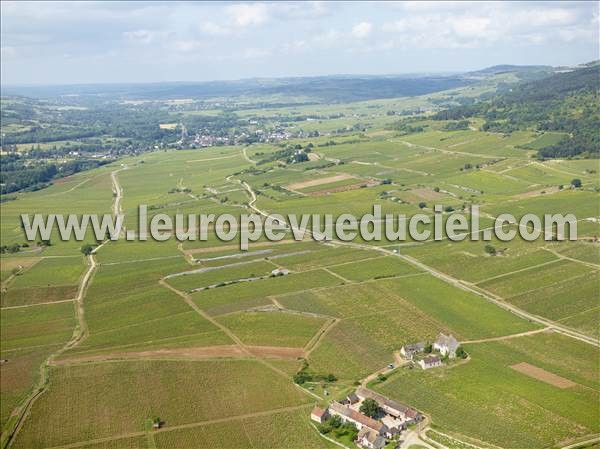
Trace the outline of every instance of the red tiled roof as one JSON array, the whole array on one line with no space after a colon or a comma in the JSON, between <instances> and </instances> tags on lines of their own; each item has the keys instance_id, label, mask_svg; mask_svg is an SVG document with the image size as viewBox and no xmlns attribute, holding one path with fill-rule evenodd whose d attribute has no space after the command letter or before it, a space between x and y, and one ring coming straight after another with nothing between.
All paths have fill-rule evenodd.
<instances>
[{"instance_id":1,"label":"red tiled roof","mask_svg":"<svg viewBox=\"0 0 600 449\"><path fill-rule=\"evenodd\" d=\"M336 402L331 403L331 408L336 412L346 417L351 420L376 431L379 432L386 426L384 424L371 418L356 411L346 406Z\"/></svg>"},{"instance_id":2,"label":"red tiled roof","mask_svg":"<svg viewBox=\"0 0 600 449\"><path fill-rule=\"evenodd\" d=\"M319 407L314 407L311 414L320 418L321 418L326 414L326 410L323 409Z\"/></svg>"}]
</instances>

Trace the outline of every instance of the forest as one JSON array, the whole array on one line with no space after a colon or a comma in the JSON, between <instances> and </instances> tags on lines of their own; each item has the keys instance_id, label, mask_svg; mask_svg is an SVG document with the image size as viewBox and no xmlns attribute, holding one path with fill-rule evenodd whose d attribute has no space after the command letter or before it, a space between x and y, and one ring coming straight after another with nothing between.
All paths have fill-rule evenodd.
<instances>
[{"instance_id":1,"label":"forest","mask_svg":"<svg viewBox=\"0 0 600 449\"><path fill-rule=\"evenodd\" d=\"M507 92L496 96L489 100L469 105L457 106L434 114L434 120L463 120L467 118L480 117L485 120L481 131L508 133L521 129L533 128L542 131L551 131L562 132L568 135L559 142L538 150L538 158L565 158L577 156L599 157L600 153L600 138L597 128L600 117L600 107L597 96L600 85L597 64L568 72L558 73L542 79L524 83L513 87Z\"/></svg>"}]
</instances>

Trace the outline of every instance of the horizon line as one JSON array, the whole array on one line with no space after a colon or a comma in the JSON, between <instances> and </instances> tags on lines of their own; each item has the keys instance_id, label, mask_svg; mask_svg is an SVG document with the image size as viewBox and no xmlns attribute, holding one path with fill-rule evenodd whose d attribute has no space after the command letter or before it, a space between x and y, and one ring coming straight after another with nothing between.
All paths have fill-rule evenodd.
<instances>
[{"instance_id":1,"label":"horizon line","mask_svg":"<svg viewBox=\"0 0 600 449\"><path fill-rule=\"evenodd\" d=\"M315 78L356 77L368 77L375 78L380 77L419 76L436 75L440 76L444 75L448 76L464 74L482 71L488 69L501 66L516 67L547 67L551 68L572 67L576 67L592 63L597 61L591 61L582 63L574 64L548 65L549 64L520 64L500 63L477 69L471 69L440 71L436 71L398 72L374 74L362 73L339 73L312 75L293 75L271 76L263 76L201 80L171 80L149 81L108 81L64 83L52 83L48 84L40 83L4 83L0 82L0 87L58 87L81 86L108 85L138 85L161 84L177 84L190 83L197 84L219 82L234 82L260 80L279 80L292 79Z\"/></svg>"}]
</instances>

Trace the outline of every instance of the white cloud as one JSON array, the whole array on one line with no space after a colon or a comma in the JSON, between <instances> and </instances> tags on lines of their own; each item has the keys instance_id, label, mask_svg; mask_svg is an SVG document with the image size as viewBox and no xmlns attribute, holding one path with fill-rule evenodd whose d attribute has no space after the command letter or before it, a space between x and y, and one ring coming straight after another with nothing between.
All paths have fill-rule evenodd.
<instances>
[{"instance_id":1,"label":"white cloud","mask_svg":"<svg viewBox=\"0 0 600 449\"><path fill-rule=\"evenodd\" d=\"M404 1L396 4L406 11L417 13L430 12L445 12L461 10L468 10L477 7L477 3L481 4L480 2L444 1Z\"/></svg>"},{"instance_id":2,"label":"white cloud","mask_svg":"<svg viewBox=\"0 0 600 449\"><path fill-rule=\"evenodd\" d=\"M269 9L267 5L262 3L253 3L251 4L243 3L241 4L237 4L231 5L226 8L227 13L231 16L234 24L241 27L254 26L261 25L267 22L270 18Z\"/></svg>"},{"instance_id":3,"label":"white cloud","mask_svg":"<svg viewBox=\"0 0 600 449\"><path fill-rule=\"evenodd\" d=\"M312 73L335 73L361 71L368 66L373 72L458 70L490 63L540 63L562 65L597 58L598 44L599 7L597 2L449 2L379 2L374 6L368 2L319 2L234 0L230 2L60 2L22 2L6 0L0 2L2 57L8 62L1 67L4 82L85 82L126 79L134 81L180 79L182 75L208 79ZM283 54L294 56L282 65ZM261 58L261 64L251 64L253 58ZM438 51L445 49L466 49L470 51ZM80 64L84 58L95 63ZM357 53L364 57L360 59L350 56ZM58 58L68 63L55 64Z\"/></svg>"},{"instance_id":4,"label":"white cloud","mask_svg":"<svg viewBox=\"0 0 600 449\"><path fill-rule=\"evenodd\" d=\"M580 41L598 42L599 37L598 32L596 27L593 31L588 29L584 29L577 27L566 27L558 30L558 35L561 41L569 43L571 42Z\"/></svg>"},{"instance_id":5,"label":"white cloud","mask_svg":"<svg viewBox=\"0 0 600 449\"><path fill-rule=\"evenodd\" d=\"M573 23L577 18L576 12L572 10L562 9L536 9L538 10L527 11L522 14L523 17L530 25L535 26L562 25Z\"/></svg>"},{"instance_id":6,"label":"white cloud","mask_svg":"<svg viewBox=\"0 0 600 449\"><path fill-rule=\"evenodd\" d=\"M491 19L488 17L478 17L473 16L469 17L462 17L452 20L450 24L455 34L459 36L473 38L480 38L484 39L489 30L491 23Z\"/></svg>"},{"instance_id":7,"label":"white cloud","mask_svg":"<svg viewBox=\"0 0 600 449\"><path fill-rule=\"evenodd\" d=\"M308 46L306 41L301 39L299 40L295 40L289 43L284 43L282 46L282 51L284 54L293 53L299 53L303 51L308 49Z\"/></svg>"},{"instance_id":8,"label":"white cloud","mask_svg":"<svg viewBox=\"0 0 600 449\"><path fill-rule=\"evenodd\" d=\"M162 39L166 37L167 33L160 31L155 31L140 29L141 30L129 31L123 32L123 36L128 40L132 42L144 44L149 44L159 39Z\"/></svg>"},{"instance_id":9,"label":"white cloud","mask_svg":"<svg viewBox=\"0 0 600 449\"><path fill-rule=\"evenodd\" d=\"M216 36L222 36L230 34L231 30L227 27L222 26L212 22L206 22L200 26L200 29L204 34Z\"/></svg>"},{"instance_id":10,"label":"white cloud","mask_svg":"<svg viewBox=\"0 0 600 449\"><path fill-rule=\"evenodd\" d=\"M477 3L467 2L442 2L443 4L432 2L402 3L405 12L398 19L384 23L382 28L384 32L396 34L391 40L397 45L415 45L419 48L472 48L485 47L497 43L507 43L512 42L519 45L526 43L534 45L557 39L566 40L574 34L572 29L560 32L557 27L571 26L581 21L580 10L576 8L555 7L554 5L529 3L525 4L486 2Z\"/></svg>"},{"instance_id":11,"label":"white cloud","mask_svg":"<svg viewBox=\"0 0 600 449\"><path fill-rule=\"evenodd\" d=\"M245 59L257 59L267 57L271 55L272 54L271 50L262 48L248 48L242 53L242 57Z\"/></svg>"},{"instance_id":12,"label":"white cloud","mask_svg":"<svg viewBox=\"0 0 600 449\"><path fill-rule=\"evenodd\" d=\"M360 39L364 39L368 37L371 33L373 27L371 23L369 22L361 22L353 27L352 30L352 35L357 38Z\"/></svg>"},{"instance_id":13,"label":"white cloud","mask_svg":"<svg viewBox=\"0 0 600 449\"><path fill-rule=\"evenodd\" d=\"M539 33L530 33L532 34L527 34L523 35L523 38L525 42L529 44L538 45L546 41L546 37L543 34Z\"/></svg>"},{"instance_id":14,"label":"white cloud","mask_svg":"<svg viewBox=\"0 0 600 449\"><path fill-rule=\"evenodd\" d=\"M316 35L310 40L319 47L325 48L329 48L337 45L341 45L344 38L343 34L334 29L330 29L327 32Z\"/></svg>"},{"instance_id":15,"label":"white cloud","mask_svg":"<svg viewBox=\"0 0 600 449\"><path fill-rule=\"evenodd\" d=\"M194 52L206 47L206 44L201 41L188 39L179 39L172 42L171 46L173 50L183 53L187 53Z\"/></svg>"}]
</instances>

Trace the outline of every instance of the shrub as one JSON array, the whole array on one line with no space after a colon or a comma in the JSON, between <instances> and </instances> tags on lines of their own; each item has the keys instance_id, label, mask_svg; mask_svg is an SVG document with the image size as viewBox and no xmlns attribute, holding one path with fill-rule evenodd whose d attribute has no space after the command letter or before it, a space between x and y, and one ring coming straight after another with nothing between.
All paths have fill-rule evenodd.
<instances>
[{"instance_id":1,"label":"shrub","mask_svg":"<svg viewBox=\"0 0 600 449\"><path fill-rule=\"evenodd\" d=\"M495 247L494 247L490 244L486 244L484 248L484 251L488 254L493 256L496 255L497 251Z\"/></svg>"},{"instance_id":2,"label":"shrub","mask_svg":"<svg viewBox=\"0 0 600 449\"><path fill-rule=\"evenodd\" d=\"M86 244L81 247L81 252L86 256L90 256L88 255L92 254L94 248L93 245L89 244Z\"/></svg>"},{"instance_id":3,"label":"shrub","mask_svg":"<svg viewBox=\"0 0 600 449\"><path fill-rule=\"evenodd\" d=\"M379 407L379 405L374 399L370 398L366 398L362 403L360 407L360 412L367 416L372 417L373 417L377 414Z\"/></svg>"}]
</instances>

